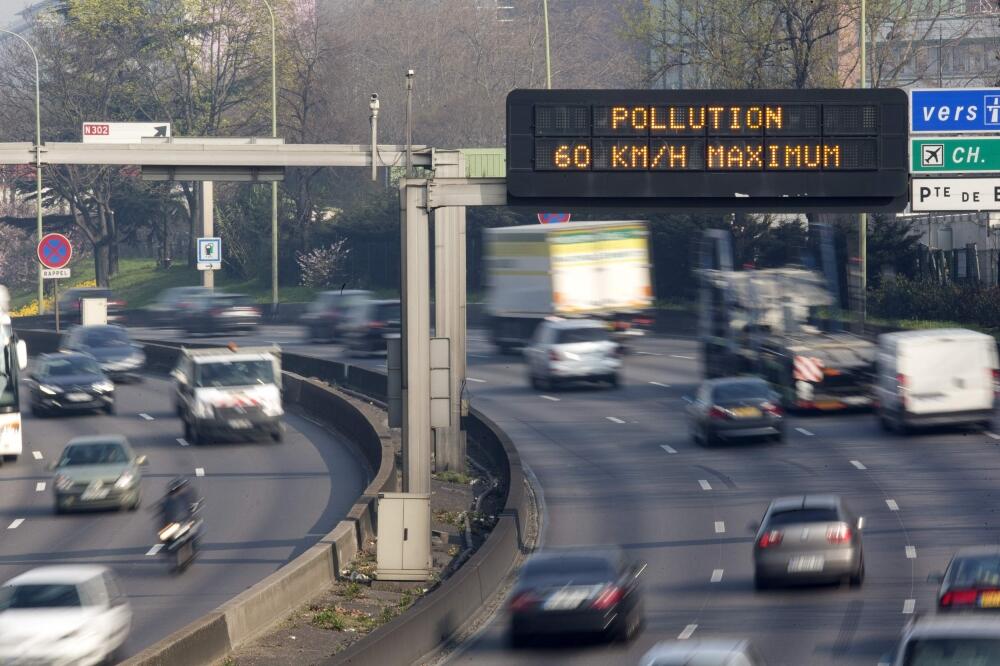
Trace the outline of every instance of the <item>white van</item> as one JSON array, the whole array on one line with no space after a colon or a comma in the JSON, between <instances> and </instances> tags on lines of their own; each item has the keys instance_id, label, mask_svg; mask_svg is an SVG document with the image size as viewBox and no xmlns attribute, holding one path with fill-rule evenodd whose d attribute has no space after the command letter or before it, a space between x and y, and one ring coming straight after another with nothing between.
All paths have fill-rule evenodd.
<instances>
[{"instance_id":1,"label":"white van","mask_svg":"<svg viewBox=\"0 0 1000 666\"><path fill-rule=\"evenodd\" d=\"M987 428L993 417L999 382L997 343L992 336L965 329L929 329L879 335L876 392L879 419L884 428L905 431L910 427L949 424L969 424Z\"/></svg>"}]
</instances>

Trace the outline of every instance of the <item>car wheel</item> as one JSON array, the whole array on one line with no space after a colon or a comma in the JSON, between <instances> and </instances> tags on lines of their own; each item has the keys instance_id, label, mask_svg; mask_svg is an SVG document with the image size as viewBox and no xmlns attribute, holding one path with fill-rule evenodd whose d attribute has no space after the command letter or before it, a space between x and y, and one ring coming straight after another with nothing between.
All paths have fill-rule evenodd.
<instances>
[{"instance_id":1,"label":"car wheel","mask_svg":"<svg viewBox=\"0 0 1000 666\"><path fill-rule=\"evenodd\" d=\"M754 580L754 588L759 591L767 590L771 589L774 585L772 580L759 575L755 573Z\"/></svg>"},{"instance_id":2,"label":"car wheel","mask_svg":"<svg viewBox=\"0 0 1000 666\"><path fill-rule=\"evenodd\" d=\"M530 643L529 636L520 631L510 630L508 634L508 640L510 647L516 649L525 647Z\"/></svg>"},{"instance_id":3,"label":"car wheel","mask_svg":"<svg viewBox=\"0 0 1000 666\"><path fill-rule=\"evenodd\" d=\"M883 412L879 409L878 415L878 419L879 425L882 431L887 432L892 432L892 425Z\"/></svg>"},{"instance_id":4,"label":"car wheel","mask_svg":"<svg viewBox=\"0 0 1000 666\"><path fill-rule=\"evenodd\" d=\"M271 437L274 442L279 443L283 442L284 436L283 429L280 427L271 432Z\"/></svg>"},{"instance_id":5,"label":"car wheel","mask_svg":"<svg viewBox=\"0 0 1000 666\"><path fill-rule=\"evenodd\" d=\"M36 418L45 418L46 414L45 410L44 410L36 404L32 404L30 410L31 408L31 415Z\"/></svg>"},{"instance_id":6,"label":"car wheel","mask_svg":"<svg viewBox=\"0 0 1000 666\"><path fill-rule=\"evenodd\" d=\"M61 515L65 513L65 509L57 502L54 505L54 513L57 515Z\"/></svg>"},{"instance_id":7,"label":"car wheel","mask_svg":"<svg viewBox=\"0 0 1000 666\"><path fill-rule=\"evenodd\" d=\"M612 388L620 388L620 380L619 375L620 374L616 373L609 376L607 381Z\"/></svg>"},{"instance_id":8,"label":"car wheel","mask_svg":"<svg viewBox=\"0 0 1000 666\"><path fill-rule=\"evenodd\" d=\"M536 390L541 390L542 386L540 381L538 377L533 374L529 374L529 379L531 387Z\"/></svg>"},{"instance_id":9,"label":"car wheel","mask_svg":"<svg viewBox=\"0 0 1000 666\"><path fill-rule=\"evenodd\" d=\"M192 426L189 422L185 421L183 422L184 430L184 438L189 444L193 444L194 435Z\"/></svg>"},{"instance_id":10,"label":"car wheel","mask_svg":"<svg viewBox=\"0 0 1000 666\"><path fill-rule=\"evenodd\" d=\"M717 443L718 439L707 427L702 430L701 442L704 446L709 447L713 446Z\"/></svg>"},{"instance_id":11,"label":"car wheel","mask_svg":"<svg viewBox=\"0 0 1000 666\"><path fill-rule=\"evenodd\" d=\"M115 415L115 404L116 403L112 402L104 406L103 411L108 415Z\"/></svg>"},{"instance_id":12,"label":"car wheel","mask_svg":"<svg viewBox=\"0 0 1000 666\"><path fill-rule=\"evenodd\" d=\"M858 571L850 577L849 583L851 587L859 587L863 584L865 577L865 567L863 557L859 566Z\"/></svg>"}]
</instances>

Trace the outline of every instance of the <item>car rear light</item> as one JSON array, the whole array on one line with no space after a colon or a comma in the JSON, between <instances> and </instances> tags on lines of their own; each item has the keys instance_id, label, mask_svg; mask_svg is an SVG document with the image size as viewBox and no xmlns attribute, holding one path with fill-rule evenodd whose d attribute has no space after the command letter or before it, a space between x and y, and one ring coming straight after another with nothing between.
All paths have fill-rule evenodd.
<instances>
[{"instance_id":1,"label":"car rear light","mask_svg":"<svg viewBox=\"0 0 1000 666\"><path fill-rule=\"evenodd\" d=\"M606 610L612 607L621 601L623 594L621 588L614 586L606 586L591 604L592 608L600 610Z\"/></svg>"},{"instance_id":2,"label":"car rear light","mask_svg":"<svg viewBox=\"0 0 1000 666\"><path fill-rule=\"evenodd\" d=\"M531 609L541 601L539 597L532 592L528 591L526 592L522 592L514 596L509 603L509 609L514 612L519 612Z\"/></svg>"},{"instance_id":3,"label":"car rear light","mask_svg":"<svg viewBox=\"0 0 1000 666\"><path fill-rule=\"evenodd\" d=\"M770 402L764 402L760 407L766 412L774 416L781 416L783 412L782 408L778 405L774 403Z\"/></svg>"},{"instance_id":4,"label":"car rear light","mask_svg":"<svg viewBox=\"0 0 1000 666\"><path fill-rule=\"evenodd\" d=\"M939 605L943 607L958 606L967 606L976 604L979 594L979 590L959 590L955 591L948 591L940 599Z\"/></svg>"},{"instance_id":5,"label":"car rear light","mask_svg":"<svg viewBox=\"0 0 1000 666\"><path fill-rule=\"evenodd\" d=\"M634 323L639 326L650 326L653 322L651 318L643 317L638 317L634 319Z\"/></svg>"},{"instance_id":6,"label":"car rear light","mask_svg":"<svg viewBox=\"0 0 1000 666\"><path fill-rule=\"evenodd\" d=\"M124 301L120 300L109 300L108 303L109 306L124 307L125 307L126 303Z\"/></svg>"},{"instance_id":7,"label":"car rear light","mask_svg":"<svg viewBox=\"0 0 1000 666\"><path fill-rule=\"evenodd\" d=\"M369 323L369 327L372 328L384 328L386 325L386 323L381 321L373 321Z\"/></svg>"},{"instance_id":8,"label":"car rear light","mask_svg":"<svg viewBox=\"0 0 1000 666\"><path fill-rule=\"evenodd\" d=\"M778 530L772 530L762 535L758 542L758 546L761 548L767 548L780 545L783 538L783 533Z\"/></svg>"},{"instance_id":9,"label":"car rear light","mask_svg":"<svg viewBox=\"0 0 1000 666\"><path fill-rule=\"evenodd\" d=\"M725 419L729 418L730 414L729 410L727 410L718 406L712 406L709 412L709 417L713 419Z\"/></svg>"},{"instance_id":10,"label":"car rear light","mask_svg":"<svg viewBox=\"0 0 1000 666\"><path fill-rule=\"evenodd\" d=\"M828 541L833 544L837 544L850 543L852 536L852 532L847 524L842 523L838 525L828 528L826 537Z\"/></svg>"},{"instance_id":11,"label":"car rear light","mask_svg":"<svg viewBox=\"0 0 1000 666\"><path fill-rule=\"evenodd\" d=\"M904 410L908 407L907 390L907 375L899 373L896 377L897 384L901 395L901 402Z\"/></svg>"},{"instance_id":12,"label":"car rear light","mask_svg":"<svg viewBox=\"0 0 1000 666\"><path fill-rule=\"evenodd\" d=\"M1000 369L991 369L990 373L995 397L1000 398Z\"/></svg>"},{"instance_id":13,"label":"car rear light","mask_svg":"<svg viewBox=\"0 0 1000 666\"><path fill-rule=\"evenodd\" d=\"M224 308L214 308L209 311L209 315L215 316L219 316L223 314L224 310Z\"/></svg>"},{"instance_id":14,"label":"car rear light","mask_svg":"<svg viewBox=\"0 0 1000 666\"><path fill-rule=\"evenodd\" d=\"M549 351L549 359L552 361L561 361L561 355L557 350L553 349Z\"/></svg>"},{"instance_id":15,"label":"car rear light","mask_svg":"<svg viewBox=\"0 0 1000 666\"><path fill-rule=\"evenodd\" d=\"M259 316L263 313L259 307L253 306L255 307L250 307L249 310L254 314Z\"/></svg>"}]
</instances>

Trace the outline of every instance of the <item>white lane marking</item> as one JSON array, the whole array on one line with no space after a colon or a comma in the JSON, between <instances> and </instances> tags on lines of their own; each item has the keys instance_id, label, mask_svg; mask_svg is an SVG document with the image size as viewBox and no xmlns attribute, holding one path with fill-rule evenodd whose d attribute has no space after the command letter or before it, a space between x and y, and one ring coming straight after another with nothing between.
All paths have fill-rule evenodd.
<instances>
[{"instance_id":1,"label":"white lane marking","mask_svg":"<svg viewBox=\"0 0 1000 666\"><path fill-rule=\"evenodd\" d=\"M687 640L693 635L697 628L698 624L688 624L680 633L677 638L679 640Z\"/></svg>"},{"instance_id":2,"label":"white lane marking","mask_svg":"<svg viewBox=\"0 0 1000 666\"><path fill-rule=\"evenodd\" d=\"M26 521L22 517L14 520L9 524L8 529L16 529Z\"/></svg>"},{"instance_id":3,"label":"white lane marking","mask_svg":"<svg viewBox=\"0 0 1000 666\"><path fill-rule=\"evenodd\" d=\"M140 413L139 416L143 419L147 421L151 421L155 418L146 413Z\"/></svg>"},{"instance_id":4,"label":"white lane marking","mask_svg":"<svg viewBox=\"0 0 1000 666\"><path fill-rule=\"evenodd\" d=\"M718 583L722 581L724 573L724 569L715 569L712 573L710 581L713 583Z\"/></svg>"},{"instance_id":5,"label":"white lane marking","mask_svg":"<svg viewBox=\"0 0 1000 666\"><path fill-rule=\"evenodd\" d=\"M638 355L659 356L663 356L663 354L662 353L658 353L643 351L637 351L636 354Z\"/></svg>"},{"instance_id":6,"label":"white lane marking","mask_svg":"<svg viewBox=\"0 0 1000 666\"><path fill-rule=\"evenodd\" d=\"M904 601L902 613L909 615L914 613L915 607L915 599L906 599Z\"/></svg>"},{"instance_id":7,"label":"white lane marking","mask_svg":"<svg viewBox=\"0 0 1000 666\"><path fill-rule=\"evenodd\" d=\"M989 431L988 430L985 434L992 439L996 440L1000 440L1000 435L997 434Z\"/></svg>"},{"instance_id":8,"label":"white lane marking","mask_svg":"<svg viewBox=\"0 0 1000 666\"><path fill-rule=\"evenodd\" d=\"M670 388L670 385L655 381L650 381L649 384L663 388Z\"/></svg>"},{"instance_id":9,"label":"white lane marking","mask_svg":"<svg viewBox=\"0 0 1000 666\"><path fill-rule=\"evenodd\" d=\"M804 428L800 427L796 427L795 430L801 434L807 436L814 436L814 433Z\"/></svg>"},{"instance_id":10,"label":"white lane marking","mask_svg":"<svg viewBox=\"0 0 1000 666\"><path fill-rule=\"evenodd\" d=\"M545 395L540 395L541 398L547 400L557 402L561 399L553 396Z\"/></svg>"},{"instance_id":11,"label":"white lane marking","mask_svg":"<svg viewBox=\"0 0 1000 666\"><path fill-rule=\"evenodd\" d=\"M702 490L708 491L712 489L712 488L708 480L700 479L698 482Z\"/></svg>"},{"instance_id":12,"label":"white lane marking","mask_svg":"<svg viewBox=\"0 0 1000 666\"><path fill-rule=\"evenodd\" d=\"M916 559L917 554L916 553L916 547L909 545L905 547L906 559Z\"/></svg>"},{"instance_id":13,"label":"white lane marking","mask_svg":"<svg viewBox=\"0 0 1000 666\"><path fill-rule=\"evenodd\" d=\"M163 543L157 543L152 546L145 554L147 556L154 556L158 554L163 547Z\"/></svg>"},{"instance_id":14,"label":"white lane marking","mask_svg":"<svg viewBox=\"0 0 1000 666\"><path fill-rule=\"evenodd\" d=\"M470 377L466 377L467 381L475 383L487 383L487 381L483 379Z\"/></svg>"},{"instance_id":15,"label":"white lane marking","mask_svg":"<svg viewBox=\"0 0 1000 666\"><path fill-rule=\"evenodd\" d=\"M885 501L890 511L898 511L899 507L897 503L894 499L886 499Z\"/></svg>"},{"instance_id":16,"label":"white lane marking","mask_svg":"<svg viewBox=\"0 0 1000 666\"><path fill-rule=\"evenodd\" d=\"M204 468L199 467L195 469L195 472L196 476L201 477L205 476L205 472Z\"/></svg>"},{"instance_id":17,"label":"white lane marking","mask_svg":"<svg viewBox=\"0 0 1000 666\"><path fill-rule=\"evenodd\" d=\"M670 354L671 358L676 358L688 360L694 360L694 357L685 355Z\"/></svg>"},{"instance_id":18,"label":"white lane marking","mask_svg":"<svg viewBox=\"0 0 1000 666\"><path fill-rule=\"evenodd\" d=\"M489 358L491 357L487 354L469 353L467 355L468 357L479 358Z\"/></svg>"},{"instance_id":19,"label":"white lane marking","mask_svg":"<svg viewBox=\"0 0 1000 666\"><path fill-rule=\"evenodd\" d=\"M855 467L860 470L867 470L866 466L859 461L857 460L851 460L850 463Z\"/></svg>"},{"instance_id":20,"label":"white lane marking","mask_svg":"<svg viewBox=\"0 0 1000 666\"><path fill-rule=\"evenodd\" d=\"M187 446L190 444L183 438L177 438L176 440L180 446Z\"/></svg>"},{"instance_id":21,"label":"white lane marking","mask_svg":"<svg viewBox=\"0 0 1000 666\"><path fill-rule=\"evenodd\" d=\"M43 454L39 451L34 451L33 450L32 455L35 460L40 460L43 458Z\"/></svg>"},{"instance_id":22,"label":"white lane marking","mask_svg":"<svg viewBox=\"0 0 1000 666\"><path fill-rule=\"evenodd\" d=\"M620 424L624 424L626 422L625 421L619 418L611 416L609 416L605 418L614 423Z\"/></svg>"},{"instance_id":23,"label":"white lane marking","mask_svg":"<svg viewBox=\"0 0 1000 666\"><path fill-rule=\"evenodd\" d=\"M725 533L726 529L724 521L715 521L714 528L716 533Z\"/></svg>"},{"instance_id":24,"label":"white lane marking","mask_svg":"<svg viewBox=\"0 0 1000 666\"><path fill-rule=\"evenodd\" d=\"M675 454L677 453L676 449L668 445L660 445L661 447L666 453L671 454Z\"/></svg>"},{"instance_id":25,"label":"white lane marking","mask_svg":"<svg viewBox=\"0 0 1000 666\"><path fill-rule=\"evenodd\" d=\"M35 487L35 491L38 492L42 492L45 490L46 486L46 482L42 481L44 482L37 482Z\"/></svg>"}]
</instances>

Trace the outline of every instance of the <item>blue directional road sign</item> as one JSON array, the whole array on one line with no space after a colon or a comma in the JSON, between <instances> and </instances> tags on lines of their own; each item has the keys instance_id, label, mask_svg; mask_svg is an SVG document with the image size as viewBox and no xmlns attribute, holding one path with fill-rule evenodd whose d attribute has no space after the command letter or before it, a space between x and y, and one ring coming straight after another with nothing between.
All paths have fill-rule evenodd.
<instances>
[{"instance_id":1,"label":"blue directional road sign","mask_svg":"<svg viewBox=\"0 0 1000 666\"><path fill-rule=\"evenodd\" d=\"M910 133L1000 133L1000 89L915 89L910 92Z\"/></svg>"}]
</instances>

